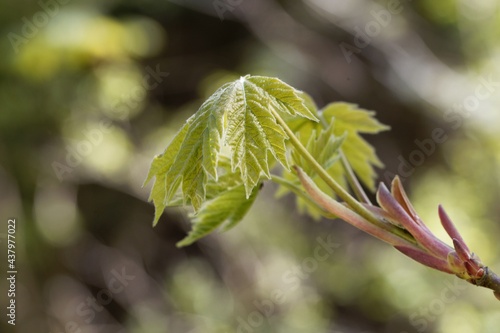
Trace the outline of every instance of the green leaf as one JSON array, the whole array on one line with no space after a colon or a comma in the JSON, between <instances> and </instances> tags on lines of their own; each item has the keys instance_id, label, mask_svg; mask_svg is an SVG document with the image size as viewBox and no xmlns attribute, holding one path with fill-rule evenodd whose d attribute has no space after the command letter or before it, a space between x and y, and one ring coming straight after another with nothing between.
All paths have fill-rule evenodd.
<instances>
[{"instance_id":1,"label":"green leaf","mask_svg":"<svg viewBox=\"0 0 500 333\"><path fill-rule=\"evenodd\" d=\"M155 156L153 160L147 177L143 186L147 184L153 177L156 177L148 200L153 201L155 208L155 215L153 225L156 225L167 204L166 197L166 174L173 164L175 157L179 152L180 148L189 128L189 122L187 122L176 135L163 154Z\"/></svg>"},{"instance_id":2,"label":"green leaf","mask_svg":"<svg viewBox=\"0 0 500 333\"><path fill-rule=\"evenodd\" d=\"M252 205L256 198L258 191L256 186L248 199L246 196L245 186L241 185L225 191L214 198L203 203L198 213L192 217L193 228L188 235L176 245L180 247L186 246L207 235L223 224L223 230L225 231L231 228L241 221Z\"/></svg>"},{"instance_id":3,"label":"green leaf","mask_svg":"<svg viewBox=\"0 0 500 333\"><path fill-rule=\"evenodd\" d=\"M210 180L219 180L219 161L223 150L230 159L231 174L242 182L246 198L250 198L253 190L263 176L270 178L270 165L276 161L288 169L285 142L288 138L283 128L276 121L274 113L285 116L300 116L317 122L315 115L305 103L302 93L276 78L257 76L245 76L235 81L225 84L203 103L199 110L190 118L162 155L154 158L146 182L156 177L150 197L155 206L155 224L167 205L176 200L175 196L181 191L184 203L190 203L197 212L207 198L207 185Z\"/></svg>"}]
</instances>

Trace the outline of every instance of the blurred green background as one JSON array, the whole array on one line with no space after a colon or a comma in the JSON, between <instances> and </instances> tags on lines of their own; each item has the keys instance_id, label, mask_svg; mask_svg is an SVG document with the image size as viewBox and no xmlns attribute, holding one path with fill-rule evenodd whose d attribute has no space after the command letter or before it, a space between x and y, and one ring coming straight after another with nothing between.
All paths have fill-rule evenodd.
<instances>
[{"instance_id":1,"label":"blurred green background","mask_svg":"<svg viewBox=\"0 0 500 333\"><path fill-rule=\"evenodd\" d=\"M149 186L141 188L153 155L161 153L178 128L220 84L245 74L276 76L313 96L320 107L331 101L348 101L377 112L377 118L393 129L368 139L376 148L387 168L380 170L380 180L387 182L399 172L420 215L440 237L447 240L437 221L437 204L442 203L477 254L494 269L499 270L500 198L500 4L494 0L470 2L464 0L424 1L312 0L290 1L260 0L84 1L76 0L18 1L0 3L0 229L2 277L6 269L7 218L17 217L16 241L17 277L16 293L17 315L15 328L6 322L7 280L0 279L1 332L204 332L320 332L329 333L498 332L500 306L489 290L479 289L452 277L423 267L340 221L314 221L296 213L293 197L274 199L275 186L268 184L245 220L228 233L212 235L182 250L174 246L189 229L186 211L168 208L157 227L152 229L153 207L147 201ZM440 143L432 138L438 128Z\"/></svg>"}]
</instances>

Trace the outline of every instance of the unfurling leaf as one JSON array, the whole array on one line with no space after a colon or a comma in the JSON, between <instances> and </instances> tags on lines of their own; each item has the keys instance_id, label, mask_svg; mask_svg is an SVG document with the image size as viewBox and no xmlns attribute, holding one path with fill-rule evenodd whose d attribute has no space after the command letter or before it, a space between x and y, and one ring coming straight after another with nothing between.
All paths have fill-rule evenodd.
<instances>
[{"instance_id":1,"label":"unfurling leaf","mask_svg":"<svg viewBox=\"0 0 500 333\"><path fill-rule=\"evenodd\" d=\"M381 168L382 164L376 155L374 150L358 133L374 134L389 128L378 122L374 117L374 112L361 109L352 104L338 102L329 104L321 111L317 111L310 98L306 97L309 108L323 121L320 123L312 122L307 119L294 118L289 121L289 126L299 138L302 143L327 172L343 187L348 186L345 177L345 171L341 163L335 163L339 157L339 148L340 148L356 173L367 187L374 191L374 182L376 175L374 165ZM302 168L314 181L322 191L333 197L334 193L304 160L296 151L292 151L294 162ZM300 212L306 212L311 216L316 219L324 215L317 207L297 196L297 205ZM298 184L298 180L293 173L285 171L283 177L289 181ZM282 185L276 193L280 196L290 192Z\"/></svg>"},{"instance_id":2,"label":"unfurling leaf","mask_svg":"<svg viewBox=\"0 0 500 333\"><path fill-rule=\"evenodd\" d=\"M345 138L345 134L340 136L336 136L334 130L334 121L331 121L330 125L326 128L322 128L317 132L315 128L309 137L305 147L322 167L327 170L331 168L335 162L339 159L340 155L337 153ZM309 176L313 177L316 173L313 167L294 149L292 153L293 160L296 165L301 167Z\"/></svg>"},{"instance_id":3,"label":"unfurling leaf","mask_svg":"<svg viewBox=\"0 0 500 333\"><path fill-rule=\"evenodd\" d=\"M335 102L327 105L322 111L322 116L328 123L335 119L334 134L339 135L347 134L342 146L342 150L353 169L361 180L370 190L374 191L376 174L374 167L383 167L382 163L377 156L373 147L358 134L360 133L375 134L390 128L380 123L374 118L375 112L360 109L354 104Z\"/></svg>"},{"instance_id":4,"label":"unfurling leaf","mask_svg":"<svg viewBox=\"0 0 500 333\"><path fill-rule=\"evenodd\" d=\"M156 177L150 198L155 203L155 224L164 210L181 188L184 203L190 203L197 212L207 198L207 185L210 179L217 180L219 176L219 160L223 151L228 154L230 161L230 173L242 181L245 198L249 198L262 176L270 177L270 165L276 161L288 169L285 142L288 138L282 126L278 124L273 114L277 113L284 116L300 116L317 122L316 117L305 104L301 93L278 79L258 76L245 76L235 81L225 84L203 103L199 110L189 119L164 152L153 160L146 182Z\"/></svg>"}]
</instances>

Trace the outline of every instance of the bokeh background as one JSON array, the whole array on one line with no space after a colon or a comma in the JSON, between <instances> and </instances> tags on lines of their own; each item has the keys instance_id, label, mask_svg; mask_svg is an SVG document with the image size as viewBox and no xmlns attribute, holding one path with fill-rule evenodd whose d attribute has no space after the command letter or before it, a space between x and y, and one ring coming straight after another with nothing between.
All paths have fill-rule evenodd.
<instances>
[{"instance_id":1,"label":"bokeh background","mask_svg":"<svg viewBox=\"0 0 500 333\"><path fill-rule=\"evenodd\" d=\"M246 219L228 233L212 235L182 250L174 246L190 230L186 210L169 208L156 228L152 228L153 208L147 201L149 186L141 188L152 157L162 151L178 128L220 84L248 73L278 77L313 96L320 107L332 101L348 101L377 112L378 119L393 129L367 139L375 146L386 167L379 172L382 182L399 172L420 215L439 236L446 238L437 221L437 205L442 202L476 253L493 268L500 271L500 111L500 12L497 0L389 1L347 0L177 0L173 1L20 0L0 3L0 215L2 332L175 332L288 332L360 333L467 332L498 333L500 305L489 290L476 288L451 276L427 269L340 221L315 221L297 214L292 197L274 198L275 185L267 184ZM17 217L17 244L16 327L6 324L6 239L8 218ZM432 138L435 130L440 133L438 142Z\"/></svg>"}]
</instances>

